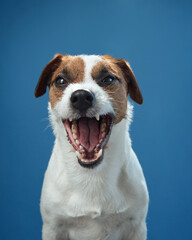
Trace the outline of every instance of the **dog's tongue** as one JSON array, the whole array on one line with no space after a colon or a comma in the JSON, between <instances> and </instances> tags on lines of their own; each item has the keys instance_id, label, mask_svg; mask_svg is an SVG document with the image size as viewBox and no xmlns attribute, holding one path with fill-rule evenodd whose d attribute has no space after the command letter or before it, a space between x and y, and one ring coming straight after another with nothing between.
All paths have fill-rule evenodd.
<instances>
[{"instance_id":1,"label":"dog's tongue","mask_svg":"<svg viewBox=\"0 0 192 240\"><path fill-rule=\"evenodd\" d=\"M98 143L99 141L99 122L94 118L80 118L79 121L79 140L81 145L89 151L87 152L91 152Z\"/></svg>"}]
</instances>

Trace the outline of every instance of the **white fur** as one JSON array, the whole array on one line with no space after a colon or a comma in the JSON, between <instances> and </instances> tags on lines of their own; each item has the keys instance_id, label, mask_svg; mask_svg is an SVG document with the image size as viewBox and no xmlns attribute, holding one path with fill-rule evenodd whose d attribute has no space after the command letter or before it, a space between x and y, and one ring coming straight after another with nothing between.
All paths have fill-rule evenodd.
<instances>
[{"instance_id":1,"label":"white fur","mask_svg":"<svg viewBox=\"0 0 192 240\"><path fill-rule=\"evenodd\" d=\"M85 66L84 73L85 71L84 77L84 81L90 81L92 82L91 72L93 68L96 64L102 60L103 59L99 56L93 55L83 55L79 56L83 59Z\"/></svg>"},{"instance_id":2,"label":"white fur","mask_svg":"<svg viewBox=\"0 0 192 240\"><path fill-rule=\"evenodd\" d=\"M98 166L93 169L82 168L78 162L72 146L67 140L65 129L60 119L72 117L76 118L80 117L70 108L69 99L72 92L78 89L89 89L96 95L96 106L88 112L87 116L92 117L98 113L102 115L110 112L114 112L109 96L91 78L90 72L95 63L99 61L99 57L93 57L88 65L88 57L84 56L82 57L86 64L86 71L84 82L76 84L72 84L67 87L60 102L57 103L54 109L49 106L49 111L52 124L56 138L51 158L45 175L41 199L41 212L43 220L43 240L106 240L146 240L146 226L145 222L148 206L148 193L147 188L141 167L133 150L132 150L130 137L128 132L132 114L132 107L128 102L128 107L127 111L128 119L124 119L118 124L113 126L107 149L104 152L104 159Z\"/></svg>"}]
</instances>

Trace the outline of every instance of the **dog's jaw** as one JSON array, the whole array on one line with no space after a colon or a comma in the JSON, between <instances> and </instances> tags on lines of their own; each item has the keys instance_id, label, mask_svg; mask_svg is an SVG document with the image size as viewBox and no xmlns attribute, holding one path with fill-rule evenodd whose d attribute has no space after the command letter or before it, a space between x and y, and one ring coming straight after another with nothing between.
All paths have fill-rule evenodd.
<instances>
[{"instance_id":1,"label":"dog's jaw","mask_svg":"<svg viewBox=\"0 0 192 240\"><path fill-rule=\"evenodd\" d=\"M109 169L110 165L118 164L118 169L122 162L118 161L113 163L111 159L114 159L116 154L118 159L121 154L117 149L122 149L122 144L126 143L126 146L130 144L127 139L125 141L125 136L128 132L132 120L133 110L133 105L128 102L127 112L126 114L126 118L119 123L112 126L110 132L109 136L106 142L102 147L102 158L97 160L98 161L93 162L93 166L90 161L90 166L87 165L86 168L78 159L78 154L72 144L69 142L66 129L63 124L62 118L59 117L56 109L52 109L50 103L48 104L49 116L56 138L56 141L62 150L61 154L64 156L62 161L65 166L68 170L73 172L78 171L79 167L84 169L89 168L93 169L97 171L101 171L103 169ZM111 155L112 149L116 149L116 151Z\"/></svg>"},{"instance_id":2,"label":"dog's jaw","mask_svg":"<svg viewBox=\"0 0 192 240\"><path fill-rule=\"evenodd\" d=\"M104 152L104 148L105 148L109 138L113 124L113 115L106 115L100 116L96 118L81 117L80 119L75 119L71 121L69 120L62 120L66 130L68 139L71 144L75 150L78 161L81 166L89 168L92 168L98 165L102 161Z\"/></svg>"}]
</instances>

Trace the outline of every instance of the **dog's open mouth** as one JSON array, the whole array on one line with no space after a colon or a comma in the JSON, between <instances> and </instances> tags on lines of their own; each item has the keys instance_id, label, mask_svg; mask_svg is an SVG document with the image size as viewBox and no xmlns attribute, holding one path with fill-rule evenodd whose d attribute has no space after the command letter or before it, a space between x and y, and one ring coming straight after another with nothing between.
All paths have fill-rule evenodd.
<instances>
[{"instance_id":1,"label":"dog's open mouth","mask_svg":"<svg viewBox=\"0 0 192 240\"><path fill-rule=\"evenodd\" d=\"M103 150L106 145L108 141L113 123L113 116L110 114L100 116L98 120L96 118L92 118L84 117L70 121L68 120L63 120L64 125L68 136L68 140L76 151L76 154L80 165L84 167L88 167L92 168L97 165L102 161L103 155Z\"/></svg>"}]
</instances>

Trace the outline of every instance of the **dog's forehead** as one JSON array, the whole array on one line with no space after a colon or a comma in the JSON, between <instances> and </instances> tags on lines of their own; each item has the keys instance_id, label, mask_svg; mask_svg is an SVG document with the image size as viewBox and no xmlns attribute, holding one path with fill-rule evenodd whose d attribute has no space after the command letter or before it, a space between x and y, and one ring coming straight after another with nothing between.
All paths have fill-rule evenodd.
<instances>
[{"instance_id":1,"label":"dog's forehead","mask_svg":"<svg viewBox=\"0 0 192 240\"><path fill-rule=\"evenodd\" d=\"M93 77L93 79L105 68L106 70L106 68L115 73L118 75L118 70L117 66L113 63L113 58L108 58L104 56L94 55L79 55L75 56L65 55L67 56L63 56L61 63L59 67L55 72L53 75L52 80L54 80L58 74L62 72L68 76L72 79L75 84L75 82L90 81Z\"/></svg>"},{"instance_id":2,"label":"dog's forehead","mask_svg":"<svg viewBox=\"0 0 192 240\"><path fill-rule=\"evenodd\" d=\"M83 59L85 67L84 72L84 81L88 80L92 79L90 78L96 79L98 75L100 75L101 72L105 72L105 73L109 72L113 73L118 77L122 77L121 72L116 63L114 58L107 55L103 56L93 55L83 55L82 54L81 59Z\"/></svg>"},{"instance_id":3,"label":"dog's forehead","mask_svg":"<svg viewBox=\"0 0 192 240\"><path fill-rule=\"evenodd\" d=\"M84 71L85 75L84 73L85 80L87 80L86 78L90 77L91 74L93 69L98 63L102 61L102 58L100 56L94 55L81 55L80 58L84 61L85 67L84 69L85 73Z\"/></svg>"}]
</instances>

